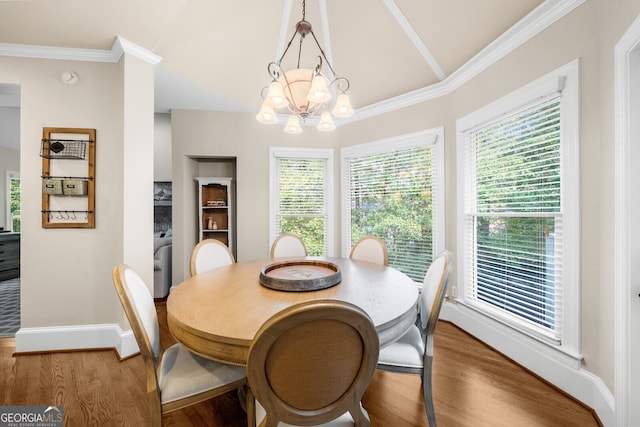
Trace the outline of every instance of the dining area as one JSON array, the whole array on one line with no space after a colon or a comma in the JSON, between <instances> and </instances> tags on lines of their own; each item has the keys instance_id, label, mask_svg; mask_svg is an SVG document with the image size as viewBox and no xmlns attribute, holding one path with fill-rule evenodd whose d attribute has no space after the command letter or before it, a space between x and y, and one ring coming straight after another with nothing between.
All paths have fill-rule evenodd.
<instances>
[{"instance_id":1,"label":"dining area","mask_svg":"<svg viewBox=\"0 0 640 427\"><path fill-rule=\"evenodd\" d=\"M162 421L170 412L237 390L238 400L246 414L247 425L352 425L361 426L376 425L361 402L376 370L418 374L430 426L436 426L431 390L432 339L453 261L451 252L444 251L433 260L420 292L414 280L389 265L385 243L373 235L356 243L347 258L308 256L304 242L295 235L281 234L272 244L269 258L237 262L225 244L213 239L203 240L195 246L190 259L190 277L172 288L163 308L167 328L175 344L165 348L160 347L160 327L155 304L142 278L129 266L122 264L113 268L113 281L145 362L148 407L152 425L162 425Z\"/></svg>"}]
</instances>

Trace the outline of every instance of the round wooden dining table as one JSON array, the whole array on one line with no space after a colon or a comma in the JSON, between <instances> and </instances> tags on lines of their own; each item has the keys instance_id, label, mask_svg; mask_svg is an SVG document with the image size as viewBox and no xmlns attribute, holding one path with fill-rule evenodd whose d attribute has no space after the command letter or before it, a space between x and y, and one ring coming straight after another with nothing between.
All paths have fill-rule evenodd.
<instances>
[{"instance_id":1,"label":"round wooden dining table","mask_svg":"<svg viewBox=\"0 0 640 427\"><path fill-rule=\"evenodd\" d=\"M178 341L194 352L207 358L230 364L246 365L250 346L258 330L269 318L287 307L306 301L320 299L333 299L353 303L365 311L371 318L378 333L381 348L401 337L411 326L416 319L418 308L418 290L415 282L403 273L393 268L362 261L339 258L326 258L306 257L247 261L216 268L187 279L172 290L167 301L167 320L170 331ZM321 260L338 266L341 276L340 283L324 289L307 291L291 291L275 290L261 284L260 273L265 267L284 260Z\"/></svg>"}]
</instances>

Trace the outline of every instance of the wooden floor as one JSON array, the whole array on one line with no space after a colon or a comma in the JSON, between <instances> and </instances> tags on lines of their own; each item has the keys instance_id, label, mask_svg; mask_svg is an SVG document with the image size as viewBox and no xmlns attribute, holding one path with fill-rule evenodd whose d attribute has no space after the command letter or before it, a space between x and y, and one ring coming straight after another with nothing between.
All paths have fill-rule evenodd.
<instances>
[{"instance_id":1,"label":"wooden floor","mask_svg":"<svg viewBox=\"0 0 640 427\"><path fill-rule=\"evenodd\" d=\"M434 370L434 399L439 426L506 426L574 426L587 427L601 425L590 410L449 323L441 322L436 332ZM143 363L139 355L120 362L113 350L14 355L15 347L13 338L0 338L0 406L45 405L63 405L65 413L65 426L148 426ZM362 403L370 414L372 427L427 426L420 381L417 376L377 371ZM246 420L236 395L230 393L201 404L165 415L163 421L165 426L203 426L246 427ZM158 309L162 330L161 342L166 346L174 340L166 329L166 316L164 304L159 302Z\"/></svg>"}]
</instances>

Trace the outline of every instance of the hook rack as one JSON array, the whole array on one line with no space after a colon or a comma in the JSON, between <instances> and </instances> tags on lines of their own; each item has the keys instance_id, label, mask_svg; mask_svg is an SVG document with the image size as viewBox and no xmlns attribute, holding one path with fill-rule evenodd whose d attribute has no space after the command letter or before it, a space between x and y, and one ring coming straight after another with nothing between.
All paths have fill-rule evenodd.
<instances>
[{"instance_id":1,"label":"hook rack","mask_svg":"<svg viewBox=\"0 0 640 427\"><path fill-rule=\"evenodd\" d=\"M83 128L43 128L43 134L41 147L43 188L41 218L43 228L95 228L95 180L96 130Z\"/></svg>"}]
</instances>

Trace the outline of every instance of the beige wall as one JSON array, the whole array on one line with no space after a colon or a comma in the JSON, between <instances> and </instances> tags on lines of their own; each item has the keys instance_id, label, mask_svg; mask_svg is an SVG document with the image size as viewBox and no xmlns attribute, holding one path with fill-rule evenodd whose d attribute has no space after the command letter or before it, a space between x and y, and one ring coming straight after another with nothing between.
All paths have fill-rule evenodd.
<instances>
[{"instance_id":1,"label":"beige wall","mask_svg":"<svg viewBox=\"0 0 640 427\"><path fill-rule=\"evenodd\" d=\"M138 246L144 246L146 237L141 237L147 228L149 250L140 267L146 279L152 280L152 213L147 219L139 220L141 231L130 225L141 205L136 199L141 199L138 181L152 194L153 82L153 67L136 65L132 60L126 67L123 60L118 64L0 57L0 82L17 84L21 86L20 151L20 167L22 188L21 283L21 327L28 328L119 323L124 329L128 327L111 281L111 270L114 265L123 261L135 264L139 257L126 258L124 243L128 239L142 241ZM41 224L41 185L42 161L38 151L43 127L95 128L97 132L96 157L96 229L42 229ZM78 85L68 86L59 81L61 72L71 69L81 76ZM129 166L138 158L135 167L141 177L131 171L127 177L133 188L127 193L129 210L125 204L125 175L127 155ZM124 86L126 68L133 69L132 78L150 83ZM137 149L124 150L125 144L134 145L134 140L139 140ZM148 196L148 210L152 212L152 197ZM123 234L127 228L132 231L126 238Z\"/></svg>"},{"instance_id":2,"label":"beige wall","mask_svg":"<svg viewBox=\"0 0 640 427\"><path fill-rule=\"evenodd\" d=\"M173 282L178 283L187 276L190 252L195 244L196 234L196 195L194 179L199 172L196 157L234 157L238 160L236 165L237 211L237 259L241 261L268 257L269 248L268 235L268 151L270 146L282 146L336 148L336 134L319 133L314 129L306 129L301 137L284 133L280 125L265 126L258 123L253 114L235 113L217 113L196 111L174 110L172 116L173 164L173 220L174 228L173 251Z\"/></svg>"},{"instance_id":3,"label":"beige wall","mask_svg":"<svg viewBox=\"0 0 640 427\"><path fill-rule=\"evenodd\" d=\"M330 147L339 148L440 126L445 126L447 247L456 250L456 207L455 120L549 72L581 57L582 101L581 109L582 225L582 347L586 369L600 377L610 390L614 390L614 361L613 236L613 50L616 42L640 11L640 1L590 0L488 69L448 95L434 100L343 126L328 137L312 128L297 136L285 135L279 127L259 125L250 114L228 114L182 111L174 112L172 116L174 148L173 161L175 187L187 187L180 213L174 211L174 221L184 225L182 247L174 247L174 254L184 253L183 258L175 256L174 271L187 264L189 251L193 244L194 212L195 204L192 193L188 156L230 155L238 158L238 245L239 261L266 256L268 245L268 146ZM336 190L336 205L339 209L339 192ZM336 182L339 183L339 168L336 166Z\"/></svg>"},{"instance_id":4,"label":"beige wall","mask_svg":"<svg viewBox=\"0 0 640 427\"><path fill-rule=\"evenodd\" d=\"M154 115L154 181L172 181L172 161L171 126L171 115L167 113L158 113Z\"/></svg>"}]
</instances>

